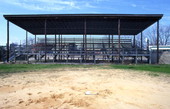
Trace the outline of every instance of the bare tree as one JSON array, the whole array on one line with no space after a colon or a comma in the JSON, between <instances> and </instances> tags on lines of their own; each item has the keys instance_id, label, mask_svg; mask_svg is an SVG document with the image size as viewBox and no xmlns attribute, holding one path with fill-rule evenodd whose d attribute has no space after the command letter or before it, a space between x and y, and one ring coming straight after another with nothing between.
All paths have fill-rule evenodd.
<instances>
[{"instance_id":1,"label":"bare tree","mask_svg":"<svg viewBox=\"0 0 170 109\"><path fill-rule=\"evenodd\" d=\"M160 35L159 42L160 40L159 44L162 45L166 45L170 44L170 24L169 26L165 25L163 26L162 24L160 27L159 33ZM145 38L148 38L150 42L151 45L156 45L157 43L157 30L156 26L152 28L148 31L147 32L145 36Z\"/></svg>"},{"instance_id":2,"label":"bare tree","mask_svg":"<svg viewBox=\"0 0 170 109\"><path fill-rule=\"evenodd\" d=\"M34 43L34 38L29 37L28 42L29 45L33 45Z\"/></svg>"},{"instance_id":3,"label":"bare tree","mask_svg":"<svg viewBox=\"0 0 170 109\"><path fill-rule=\"evenodd\" d=\"M164 26L166 27L162 27L160 30L160 37L161 35L160 39L160 43L161 45L165 45L169 44L170 36L170 26Z\"/></svg>"}]
</instances>

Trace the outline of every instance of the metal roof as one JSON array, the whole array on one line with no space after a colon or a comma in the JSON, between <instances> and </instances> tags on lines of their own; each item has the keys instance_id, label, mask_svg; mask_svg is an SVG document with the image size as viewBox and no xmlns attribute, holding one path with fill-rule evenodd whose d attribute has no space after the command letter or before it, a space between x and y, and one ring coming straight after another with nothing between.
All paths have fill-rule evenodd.
<instances>
[{"instance_id":1,"label":"metal roof","mask_svg":"<svg viewBox=\"0 0 170 109\"><path fill-rule=\"evenodd\" d=\"M31 33L35 35L41 35L45 34L44 29L45 25L45 21L46 19L47 35L58 34L72 35L76 34L76 35L85 33L85 21L86 23L86 34L95 35L110 35L108 34L114 35L118 35L118 19L120 19L120 27L121 35L136 35L144 30L148 27L153 24L159 20L163 17L163 14L40 14L36 15L4 15L5 19L6 19L11 22Z\"/></svg>"}]
</instances>

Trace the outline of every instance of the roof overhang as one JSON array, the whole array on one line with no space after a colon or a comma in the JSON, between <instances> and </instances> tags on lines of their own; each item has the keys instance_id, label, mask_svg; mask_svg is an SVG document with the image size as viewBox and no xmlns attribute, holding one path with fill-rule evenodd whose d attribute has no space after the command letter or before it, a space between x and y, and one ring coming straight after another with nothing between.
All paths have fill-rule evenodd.
<instances>
[{"instance_id":1,"label":"roof overhang","mask_svg":"<svg viewBox=\"0 0 170 109\"><path fill-rule=\"evenodd\" d=\"M74 35L85 34L85 21L86 23L86 34L95 35L118 35L118 19L120 19L120 29L121 35L136 35L138 34L156 22L160 20L163 16L163 14L40 14L38 15L4 15L5 19L13 23L31 33L35 35L41 35L45 34L45 20L46 22L46 31L48 35L58 34L69 35Z\"/></svg>"}]
</instances>

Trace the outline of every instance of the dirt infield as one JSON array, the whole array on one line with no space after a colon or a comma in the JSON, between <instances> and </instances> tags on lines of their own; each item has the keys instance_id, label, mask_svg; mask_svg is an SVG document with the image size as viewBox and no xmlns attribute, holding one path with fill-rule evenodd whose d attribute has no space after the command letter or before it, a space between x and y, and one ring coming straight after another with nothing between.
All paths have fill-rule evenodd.
<instances>
[{"instance_id":1,"label":"dirt infield","mask_svg":"<svg viewBox=\"0 0 170 109\"><path fill-rule=\"evenodd\" d=\"M0 76L0 109L170 109L170 77L160 76L149 76L147 72L132 71L128 70L108 69L88 69L79 68L75 69L65 69L37 72L17 73ZM97 95L86 95L85 92L87 91L91 91Z\"/></svg>"}]
</instances>

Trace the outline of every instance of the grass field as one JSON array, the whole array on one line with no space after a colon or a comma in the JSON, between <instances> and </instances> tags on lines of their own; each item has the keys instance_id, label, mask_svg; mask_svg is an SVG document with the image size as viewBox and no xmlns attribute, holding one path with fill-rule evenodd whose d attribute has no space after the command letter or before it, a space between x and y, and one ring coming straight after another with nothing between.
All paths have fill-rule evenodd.
<instances>
[{"instance_id":1,"label":"grass field","mask_svg":"<svg viewBox=\"0 0 170 109\"><path fill-rule=\"evenodd\" d=\"M136 70L145 71L156 72L168 74L170 74L170 65L147 65L149 64L141 65L114 65L116 64L110 65L73 65L57 64L0 64L0 71L1 75L3 73L10 73L23 72L32 71L48 69L66 68L91 68L95 67L93 68L106 69L119 69Z\"/></svg>"},{"instance_id":2,"label":"grass field","mask_svg":"<svg viewBox=\"0 0 170 109\"><path fill-rule=\"evenodd\" d=\"M111 68L122 69L136 70L145 71L155 72L162 73L170 74L170 65L150 65L147 64L143 65L112 65L110 66Z\"/></svg>"}]
</instances>

